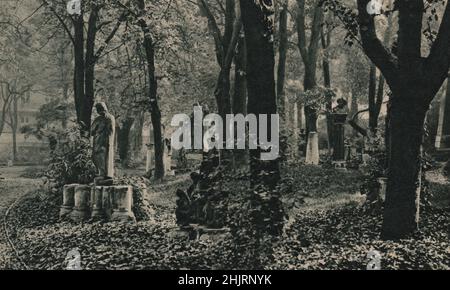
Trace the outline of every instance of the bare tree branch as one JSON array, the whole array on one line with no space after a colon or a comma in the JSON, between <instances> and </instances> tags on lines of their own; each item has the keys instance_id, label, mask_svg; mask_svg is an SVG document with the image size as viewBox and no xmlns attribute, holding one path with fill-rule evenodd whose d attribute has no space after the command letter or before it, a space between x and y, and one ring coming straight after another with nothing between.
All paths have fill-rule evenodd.
<instances>
[{"instance_id":1,"label":"bare tree branch","mask_svg":"<svg viewBox=\"0 0 450 290\"><path fill-rule=\"evenodd\" d=\"M366 7L370 0L358 0L358 15L359 27L363 48L366 54L381 71L390 85L397 81L397 58L385 47L377 36L375 27L374 16L368 14Z\"/></svg>"},{"instance_id":2,"label":"bare tree branch","mask_svg":"<svg viewBox=\"0 0 450 290\"><path fill-rule=\"evenodd\" d=\"M218 26L217 22L208 5L206 1L207 0L198 0L198 5L201 10L205 13L208 20L208 26L210 31L213 36L215 43L216 52L218 61L222 63L224 53L223 48L223 41L221 32Z\"/></svg>"},{"instance_id":3,"label":"bare tree branch","mask_svg":"<svg viewBox=\"0 0 450 290\"><path fill-rule=\"evenodd\" d=\"M428 81L432 90L437 92L447 76L447 72L450 66L450 1L447 1L446 8L444 14L437 37L432 46L428 57L425 61L424 70L425 73L428 73Z\"/></svg>"},{"instance_id":4,"label":"bare tree branch","mask_svg":"<svg viewBox=\"0 0 450 290\"><path fill-rule=\"evenodd\" d=\"M75 44L75 41L73 36L69 28L62 18L51 5L50 6L46 0L42 0L43 4L46 5L55 16L61 24L64 30L65 30L73 44Z\"/></svg>"}]
</instances>

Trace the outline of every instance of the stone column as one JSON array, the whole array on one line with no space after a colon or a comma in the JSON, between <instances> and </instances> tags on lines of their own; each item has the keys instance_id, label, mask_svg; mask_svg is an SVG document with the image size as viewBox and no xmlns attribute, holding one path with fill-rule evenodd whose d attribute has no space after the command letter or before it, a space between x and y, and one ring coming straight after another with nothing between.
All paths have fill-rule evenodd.
<instances>
[{"instance_id":1,"label":"stone column","mask_svg":"<svg viewBox=\"0 0 450 290\"><path fill-rule=\"evenodd\" d=\"M103 187L99 186L93 186L92 189L91 197L92 211L91 217L95 220L99 220L103 219L105 215L103 209Z\"/></svg>"},{"instance_id":2,"label":"stone column","mask_svg":"<svg viewBox=\"0 0 450 290\"><path fill-rule=\"evenodd\" d=\"M63 204L60 209L60 218L63 218L73 211L74 204L74 200L75 188L78 184L73 184L69 185L64 185L63 192Z\"/></svg>"},{"instance_id":3,"label":"stone column","mask_svg":"<svg viewBox=\"0 0 450 290\"><path fill-rule=\"evenodd\" d=\"M447 81L447 89L446 94L443 94L440 101L440 109L438 127L436 138L435 145L438 150L450 150L450 76Z\"/></svg>"},{"instance_id":4,"label":"stone column","mask_svg":"<svg viewBox=\"0 0 450 290\"><path fill-rule=\"evenodd\" d=\"M332 114L333 124L333 135L334 139L333 146L333 161L344 161L345 159L345 151L344 136L345 132L344 125L346 121L347 115L347 114L338 113L334 113Z\"/></svg>"},{"instance_id":5,"label":"stone column","mask_svg":"<svg viewBox=\"0 0 450 290\"><path fill-rule=\"evenodd\" d=\"M105 216L107 220L111 220L112 215L113 203L114 191L114 187L103 187L102 194L102 206Z\"/></svg>"},{"instance_id":6,"label":"stone column","mask_svg":"<svg viewBox=\"0 0 450 290\"><path fill-rule=\"evenodd\" d=\"M131 186L115 186L114 188L113 207L113 211L111 219L113 221L136 221L135 217L132 211L132 193L133 191Z\"/></svg>"},{"instance_id":7,"label":"stone column","mask_svg":"<svg viewBox=\"0 0 450 290\"><path fill-rule=\"evenodd\" d=\"M75 187L74 200L74 208L70 215L70 217L73 221L78 222L85 220L88 216L89 213L88 210L89 201L91 193L91 189L90 186L86 185L78 185Z\"/></svg>"}]
</instances>

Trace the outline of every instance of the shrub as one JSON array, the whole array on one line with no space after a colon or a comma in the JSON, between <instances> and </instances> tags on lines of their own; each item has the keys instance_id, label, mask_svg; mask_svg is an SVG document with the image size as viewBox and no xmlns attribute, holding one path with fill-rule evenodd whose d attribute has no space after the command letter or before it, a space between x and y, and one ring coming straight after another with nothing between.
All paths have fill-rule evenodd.
<instances>
[{"instance_id":1,"label":"shrub","mask_svg":"<svg viewBox=\"0 0 450 290\"><path fill-rule=\"evenodd\" d=\"M73 126L58 135L58 143L55 149L51 154L50 163L45 173L46 176L54 181L57 187L59 188L66 184L76 183L83 184L88 184L94 180L96 169L92 160L92 152L89 139L81 135L79 126Z\"/></svg>"}]
</instances>

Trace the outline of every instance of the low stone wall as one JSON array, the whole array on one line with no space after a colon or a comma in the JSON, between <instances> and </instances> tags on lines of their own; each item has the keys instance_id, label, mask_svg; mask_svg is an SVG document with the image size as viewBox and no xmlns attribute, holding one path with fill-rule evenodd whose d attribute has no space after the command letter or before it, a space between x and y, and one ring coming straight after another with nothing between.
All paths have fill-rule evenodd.
<instances>
[{"instance_id":1,"label":"low stone wall","mask_svg":"<svg viewBox=\"0 0 450 290\"><path fill-rule=\"evenodd\" d=\"M88 220L99 221L118 221L135 222L136 219L132 211L133 199L133 191L132 186L93 186L76 184L64 185L63 194L63 204L60 210L60 219L69 219L75 222L80 222Z\"/></svg>"}]
</instances>

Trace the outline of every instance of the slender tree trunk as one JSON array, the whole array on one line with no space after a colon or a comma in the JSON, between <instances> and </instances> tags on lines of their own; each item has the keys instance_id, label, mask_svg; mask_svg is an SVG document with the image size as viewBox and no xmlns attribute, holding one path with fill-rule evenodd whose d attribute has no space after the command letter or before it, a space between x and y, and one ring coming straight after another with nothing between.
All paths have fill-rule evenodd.
<instances>
[{"instance_id":1,"label":"slender tree trunk","mask_svg":"<svg viewBox=\"0 0 450 290\"><path fill-rule=\"evenodd\" d=\"M85 71L84 64L85 66L84 47L84 26L83 15L74 18L74 56L75 60L74 77L74 85L75 103L77 118L78 123L80 124L83 135L88 135L90 122L90 117L88 121L86 115L84 111L85 89L84 85Z\"/></svg>"},{"instance_id":2,"label":"slender tree trunk","mask_svg":"<svg viewBox=\"0 0 450 290\"><path fill-rule=\"evenodd\" d=\"M84 77L85 93L82 108L81 119L86 125L86 130L90 133L91 122L92 110L94 103L94 98L95 90L94 86L95 78L95 43L97 31L97 24L99 16L99 7L96 5L92 5L91 14L90 12L88 23L88 28L86 40L86 48L85 63L84 67L85 79Z\"/></svg>"},{"instance_id":3,"label":"slender tree trunk","mask_svg":"<svg viewBox=\"0 0 450 290\"><path fill-rule=\"evenodd\" d=\"M10 104L11 96L10 92L4 92L9 89L3 87L3 84L0 84L0 87L3 104L2 105L2 110L0 114L0 136L2 135L6 121L7 113L10 108Z\"/></svg>"},{"instance_id":4,"label":"slender tree trunk","mask_svg":"<svg viewBox=\"0 0 450 290\"><path fill-rule=\"evenodd\" d=\"M369 130L373 131L376 130L378 121L378 116L376 112L376 100L375 102L377 92L376 91L377 80L376 79L376 66L373 64L370 65L369 78L368 103L369 107Z\"/></svg>"},{"instance_id":5,"label":"slender tree trunk","mask_svg":"<svg viewBox=\"0 0 450 290\"><path fill-rule=\"evenodd\" d=\"M247 115L247 92L246 71L247 59L246 52L245 37L243 33L239 37L235 58L235 81L233 101L233 113ZM235 150L233 153L233 157L234 169L242 168L248 164L248 150Z\"/></svg>"},{"instance_id":6,"label":"slender tree trunk","mask_svg":"<svg viewBox=\"0 0 450 290\"><path fill-rule=\"evenodd\" d=\"M288 4L286 0L282 4L279 19L279 54L277 74L277 97L279 105L281 115L281 119L285 122L287 122L286 115L286 111L289 105L286 102L284 87L285 85L286 57L287 59L288 34L287 28L288 18Z\"/></svg>"},{"instance_id":7,"label":"slender tree trunk","mask_svg":"<svg viewBox=\"0 0 450 290\"><path fill-rule=\"evenodd\" d=\"M262 13L259 7L251 1L241 1L241 4L247 49L247 82L248 98L247 113L259 116L259 114L276 114L277 110L275 86L274 74L275 60L274 49L269 34L273 32L261 22ZM263 184L269 188L274 188L278 182L280 177L278 160L264 161L260 160L261 154L261 147L256 150L251 150L250 155L250 159L251 174L253 185L259 184ZM270 128L270 118L268 118L268 128ZM263 171L270 174L262 174Z\"/></svg>"},{"instance_id":8,"label":"slender tree trunk","mask_svg":"<svg viewBox=\"0 0 450 290\"><path fill-rule=\"evenodd\" d=\"M157 96L157 88L158 84L156 76L155 59L155 51L150 29L145 20L141 19L139 22L144 36L143 45L145 50L147 62L147 69L149 85L149 96L151 119L154 133L155 155L155 179L162 179L165 175L163 155L164 153L164 148L161 118L161 112L159 108ZM142 12L143 13L145 9L145 5L143 0L140 0L139 4Z\"/></svg>"},{"instance_id":9,"label":"slender tree trunk","mask_svg":"<svg viewBox=\"0 0 450 290\"><path fill-rule=\"evenodd\" d=\"M121 128L119 128L117 137L118 143L118 147L119 155L123 167L127 167L128 165L130 153L130 134L131 128L134 122L134 118L126 118L122 124Z\"/></svg>"},{"instance_id":10,"label":"slender tree trunk","mask_svg":"<svg viewBox=\"0 0 450 290\"><path fill-rule=\"evenodd\" d=\"M326 35L323 26L321 32L321 42L324 53L322 61L323 74L324 84L325 88L331 89L331 77L329 57L328 49L330 45L331 41L331 32L327 32ZM332 152L333 132L333 122L331 114L332 108L332 101L331 94L326 101L326 118L327 130L328 146L329 154L333 153Z\"/></svg>"},{"instance_id":11,"label":"slender tree trunk","mask_svg":"<svg viewBox=\"0 0 450 290\"><path fill-rule=\"evenodd\" d=\"M276 90L274 76L275 58L273 44L273 21L270 16L270 12L273 8L272 1L262 1L258 2L241 0L240 3L247 47L247 78L248 100L248 113L257 115L264 114L269 115L267 128L271 128L270 114L277 114ZM261 153L262 149L258 145L258 150L251 150L250 158L251 183L254 189L257 185L261 185L269 190L270 198L264 198L268 193L264 188L262 192L253 192L251 199L253 208L262 215L255 220L259 233L263 232L274 235L279 235L282 229L283 211L278 190L274 190L280 179L279 163L278 158L274 160L261 160ZM258 138L261 136L258 132ZM271 138L270 133L268 137Z\"/></svg>"},{"instance_id":12,"label":"slender tree trunk","mask_svg":"<svg viewBox=\"0 0 450 290\"><path fill-rule=\"evenodd\" d=\"M317 87L316 78L316 72L318 55L320 47L319 43L321 36L321 28L323 17L323 11L319 4L319 1L314 1L311 6L313 9L313 17L311 21L309 42L308 44L307 38L306 17L305 0L297 0L297 7L298 5L296 24L297 22L297 33L298 43L297 43L305 69L304 80L304 91L306 92L314 89ZM316 156L312 156L319 151L318 143L308 141L309 133L313 132L317 132L317 112L314 105L309 104L305 104L304 109L305 114L306 140L310 145L309 150L306 150L307 160L309 159L314 163L318 162Z\"/></svg>"},{"instance_id":13,"label":"slender tree trunk","mask_svg":"<svg viewBox=\"0 0 450 290\"><path fill-rule=\"evenodd\" d=\"M225 119L226 114L231 113L231 109L230 84L230 77L231 67L221 68L218 79L215 94L218 107L218 112L221 117Z\"/></svg>"},{"instance_id":14,"label":"slender tree trunk","mask_svg":"<svg viewBox=\"0 0 450 290\"><path fill-rule=\"evenodd\" d=\"M12 102L12 109L10 112L10 123L12 131L13 151L12 150L13 156L13 162L17 161L17 151L18 153L17 146L17 139L18 119L18 96L14 96Z\"/></svg>"},{"instance_id":15,"label":"slender tree trunk","mask_svg":"<svg viewBox=\"0 0 450 290\"><path fill-rule=\"evenodd\" d=\"M350 111L350 115L353 116L358 113L358 105L357 98L355 93L352 93L351 98ZM353 136L356 137L358 133L356 130L355 131L354 129Z\"/></svg>"},{"instance_id":16,"label":"slender tree trunk","mask_svg":"<svg viewBox=\"0 0 450 290\"><path fill-rule=\"evenodd\" d=\"M247 97L246 70L247 61L245 39L244 34L240 34L237 46L237 53L235 56L235 84L234 88L233 109L233 114L246 114Z\"/></svg>"},{"instance_id":17,"label":"slender tree trunk","mask_svg":"<svg viewBox=\"0 0 450 290\"><path fill-rule=\"evenodd\" d=\"M144 115L143 113L139 113L139 114L134 122L133 127L131 134L132 136L132 147L133 155L135 156L139 155L142 148L143 142L142 134L144 123Z\"/></svg>"},{"instance_id":18,"label":"slender tree trunk","mask_svg":"<svg viewBox=\"0 0 450 290\"><path fill-rule=\"evenodd\" d=\"M316 62L307 62L305 65L304 88L305 91L309 91L315 89L317 85L316 80ZM317 132L317 118L318 118L316 109L313 106L307 105L304 108L305 115L306 129L307 137L310 132Z\"/></svg>"}]
</instances>

